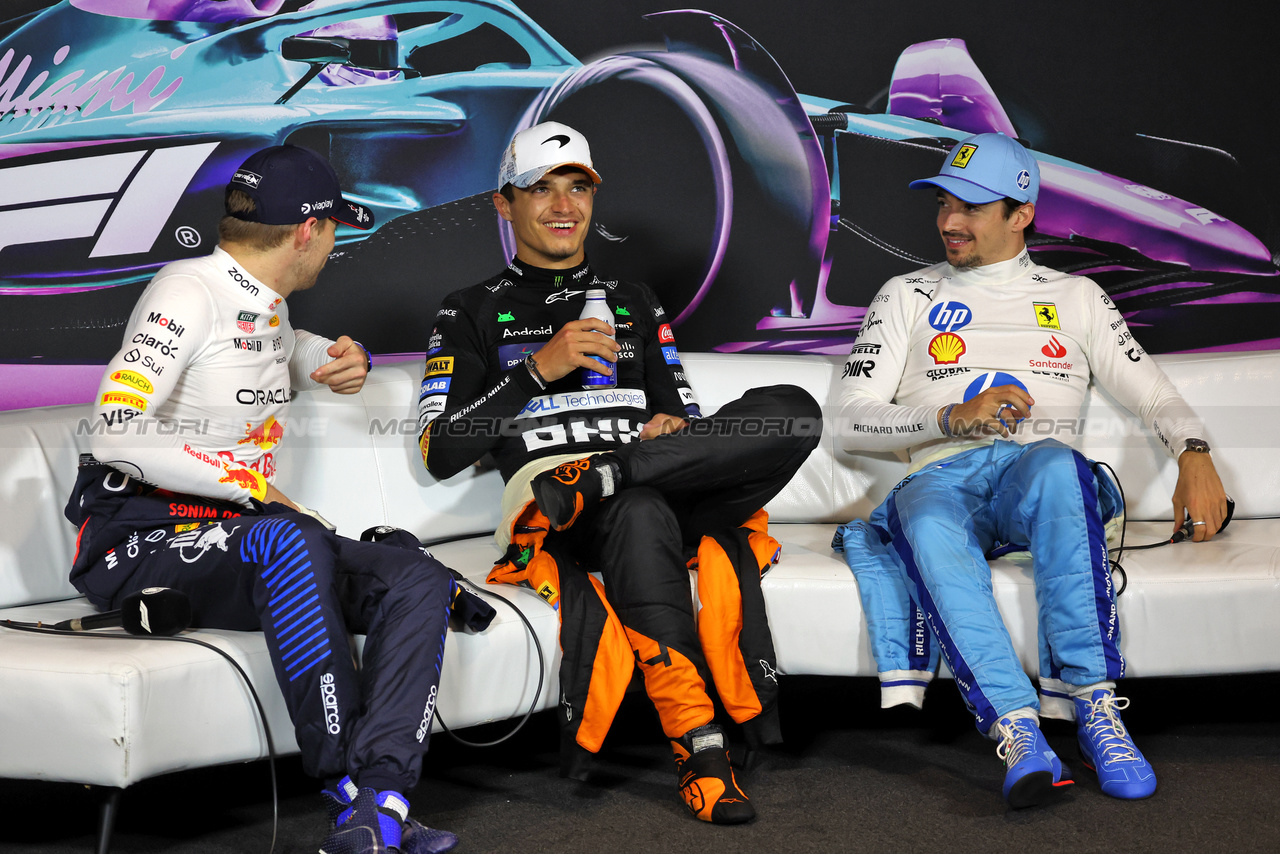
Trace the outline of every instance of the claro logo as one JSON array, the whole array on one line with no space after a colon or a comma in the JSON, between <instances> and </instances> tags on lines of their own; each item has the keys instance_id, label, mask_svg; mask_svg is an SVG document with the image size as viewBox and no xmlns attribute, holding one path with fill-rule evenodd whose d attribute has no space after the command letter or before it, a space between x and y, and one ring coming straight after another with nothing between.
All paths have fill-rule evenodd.
<instances>
[{"instance_id":1,"label":"claro logo","mask_svg":"<svg viewBox=\"0 0 1280 854\"><path fill-rule=\"evenodd\" d=\"M341 731L341 726L333 674L326 673L321 676L320 683L320 691L325 714L325 720L328 732L332 735L338 735Z\"/></svg>"}]
</instances>

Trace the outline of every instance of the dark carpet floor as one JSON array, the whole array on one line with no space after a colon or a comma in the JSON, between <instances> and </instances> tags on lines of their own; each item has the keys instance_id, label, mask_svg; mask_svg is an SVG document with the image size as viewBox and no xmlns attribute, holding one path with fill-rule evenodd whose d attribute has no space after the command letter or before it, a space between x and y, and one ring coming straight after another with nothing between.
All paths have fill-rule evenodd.
<instances>
[{"instance_id":1,"label":"dark carpet floor","mask_svg":"<svg viewBox=\"0 0 1280 854\"><path fill-rule=\"evenodd\" d=\"M515 738L495 748L460 747L443 734L434 736L425 776L412 798L414 817L460 834L460 852L699 852L1121 852L1280 852L1280 715L1275 706L1280 673L1226 678L1129 680L1120 691L1134 701L1124 718L1157 771L1160 791L1148 801L1124 802L1105 797L1077 758L1072 726L1046 721L1046 737L1074 770L1077 782L1054 805L1017 812L1007 810L1001 798L1002 767L992 743L977 735L949 680L934 686L925 710L879 710L875 680L790 677L783 682L784 746L769 753L742 779L760 816L745 827L713 827L690 819L676 797L671 762L653 713L641 695L629 697L587 784L558 777L556 720L548 713L537 714ZM269 767L265 762L173 774L125 791L112 852L268 853L272 835ZM93 851L97 793L80 786L0 779L0 852L53 854ZM314 852L323 834L318 790L293 757L278 762L281 804L276 852ZM480 741L497 737L510 725L491 725L462 733Z\"/></svg>"}]
</instances>

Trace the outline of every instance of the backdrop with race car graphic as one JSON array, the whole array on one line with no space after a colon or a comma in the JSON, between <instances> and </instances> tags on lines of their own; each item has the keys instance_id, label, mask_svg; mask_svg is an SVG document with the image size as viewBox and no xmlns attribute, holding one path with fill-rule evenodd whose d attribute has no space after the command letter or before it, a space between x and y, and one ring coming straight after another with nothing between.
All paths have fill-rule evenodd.
<instances>
[{"instance_id":1,"label":"backdrop with race car graphic","mask_svg":"<svg viewBox=\"0 0 1280 854\"><path fill-rule=\"evenodd\" d=\"M318 288L289 299L294 325L328 335L351 334L379 355L422 353L441 297L494 273L514 249L490 202L502 147L516 130L551 117L585 132L603 180L587 250L598 270L652 284L668 308L683 350L847 353L874 293L886 278L941 260L931 194L907 189L908 180L935 174L946 148L967 134L997 129L1023 139L1041 163L1042 187L1032 251L1040 263L1092 276L1109 292L1148 352L1274 348L1280 316L1280 190L1266 128L1279 100L1265 59L1274 13L1165 3L1159 16L1113 4L1105 11L1006 3L849 3L815 0L799 8L752 0L680 11L634 0L188 0L15 0L0 37L0 409L89 400L140 290L163 263L208 252L215 242L223 188L237 164L257 148L288 141L318 149L332 160L348 193L373 209L378 227L366 233L344 228Z\"/></svg>"}]
</instances>

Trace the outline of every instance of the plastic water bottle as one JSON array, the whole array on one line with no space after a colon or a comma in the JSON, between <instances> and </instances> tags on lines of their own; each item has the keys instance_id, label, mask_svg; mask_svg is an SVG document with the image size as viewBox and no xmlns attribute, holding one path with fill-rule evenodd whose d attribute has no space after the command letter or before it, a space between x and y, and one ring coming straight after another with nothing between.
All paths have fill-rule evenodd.
<instances>
[{"instance_id":1,"label":"plastic water bottle","mask_svg":"<svg viewBox=\"0 0 1280 854\"><path fill-rule=\"evenodd\" d=\"M606 301L606 291L602 289L589 289L586 293L586 302L579 319L595 318L613 326L613 317ZM582 387L586 390L612 388L616 387L616 374L606 374L586 368L580 369ZM609 363L602 359L592 356L597 361L616 370L616 363ZM605 336L612 340L616 337L612 335Z\"/></svg>"}]
</instances>

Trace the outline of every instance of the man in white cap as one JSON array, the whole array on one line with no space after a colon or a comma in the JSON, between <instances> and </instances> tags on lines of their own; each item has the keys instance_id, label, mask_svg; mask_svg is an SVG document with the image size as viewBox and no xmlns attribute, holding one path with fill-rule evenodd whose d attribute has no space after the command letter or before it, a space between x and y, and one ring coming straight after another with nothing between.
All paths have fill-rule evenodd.
<instances>
[{"instance_id":1,"label":"man in white cap","mask_svg":"<svg viewBox=\"0 0 1280 854\"><path fill-rule=\"evenodd\" d=\"M919 704L937 661L936 640L981 731L999 742L996 754L1006 762L1004 797L1015 808L1040 804L1071 781L1039 729L1040 715L1077 721L1079 749L1106 794L1123 799L1153 795L1157 779L1118 716L1129 701L1115 696L1115 682L1124 672L1104 524L1124 510L1119 490L1096 465L1054 437L1059 425L1077 425L1088 384L1094 379L1152 428L1180 469L1173 500L1176 531L1187 514L1197 542L1211 539L1227 519L1227 501L1199 421L1131 334L1113 302L1094 282L1034 264L1023 239L1033 220L1039 188L1039 164L1017 140L990 132L962 140L950 151L940 174L909 185L935 190L947 261L889 281L873 300L845 369L840 404L842 443L848 450L910 450L911 472L869 519L841 528L846 559L857 575L867 614L895 614L899 626L921 621L916 643L903 643L881 624L871 627L885 705ZM1022 548L1034 555L1040 646L1039 697L1024 673L994 600L987 557ZM1070 428L1063 437L1073 443L1084 432Z\"/></svg>"},{"instance_id":2,"label":"man in white cap","mask_svg":"<svg viewBox=\"0 0 1280 854\"><path fill-rule=\"evenodd\" d=\"M501 218L510 223L517 249L506 270L444 299L433 330L419 402L422 456L432 475L448 478L492 452L507 484L498 541L509 552L490 579L528 583L560 611L565 664L561 669L564 773L583 777L582 752L596 752L636 665L676 756L677 786L693 816L716 824L749 821L756 813L735 779L708 691L713 681L727 711L754 745L780 741L776 718L776 668L758 578L777 548L760 546L768 533L743 527L788 481L818 441L822 416L811 396L793 385L754 389L704 419L688 383L665 311L644 284L600 278L586 260L585 245L599 179L584 135L560 123L546 122L517 133L502 157L494 203ZM686 561L696 548L701 593L720 569L733 565L722 578L741 595L742 607L725 614L703 594L696 628ZM603 292L611 321L580 317L589 289ZM585 388L578 373L584 369L616 376L616 388ZM577 570L578 562L603 574L605 603ZM706 540L746 543L717 552L739 556L722 562ZM735 635L728 645L705 640L721 628ZM741 424L767 421L779 429L750 433Z\"/></svg>"}]
</instances>

